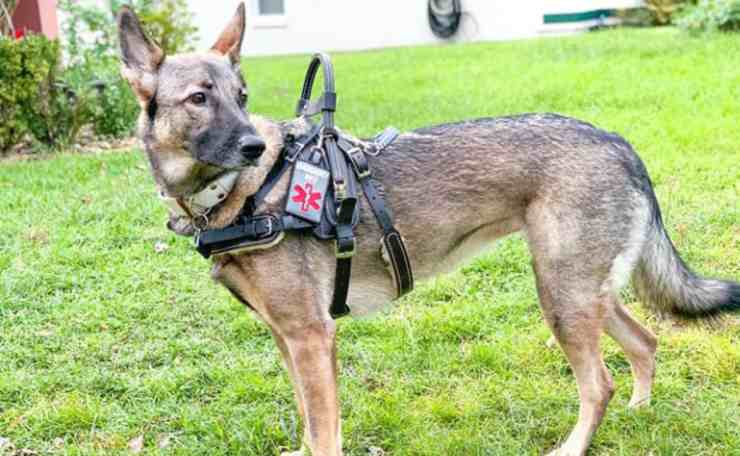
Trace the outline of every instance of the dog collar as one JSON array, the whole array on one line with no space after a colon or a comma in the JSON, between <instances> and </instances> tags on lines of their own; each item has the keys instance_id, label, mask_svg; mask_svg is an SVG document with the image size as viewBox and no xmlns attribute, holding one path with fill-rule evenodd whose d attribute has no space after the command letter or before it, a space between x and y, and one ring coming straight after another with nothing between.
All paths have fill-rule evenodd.
<instances>
[{"instance_id":1,"label":"dog collar","mask_svg":"<svg viewBox=\"0 0 740 456\"><path fill-rule=\"evenodd\" d=\"M189 217L193 219L207 215L211 209L225 200L235 185L239 172L237 171L231 171L221 175L207 184L204 189L188 197L173 197L168 195L163 191L159 191L159 197L168 208L173 215L183 217Z\"/></svg>"}]
</instances>

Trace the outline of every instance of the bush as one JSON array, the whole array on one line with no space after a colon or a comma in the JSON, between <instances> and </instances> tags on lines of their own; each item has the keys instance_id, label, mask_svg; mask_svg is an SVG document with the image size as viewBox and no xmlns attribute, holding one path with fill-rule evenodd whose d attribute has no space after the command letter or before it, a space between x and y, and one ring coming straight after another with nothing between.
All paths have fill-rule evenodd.
<instances>
[{"instance_id":1,"label":"bush","mask_svg":"<svg viewBox=\"0 0 740 456\"><path fill-rule=\"evenodd\" d=\"M22 104L26 102L32 93L33 84L29 77L24 75L23 64L24 57L12 40L0 36L0 87L4 87L0 92L0 153L5 153L22 139L26 132L26 128L19 118L19 111Z\"/></svg>"},{"instance_id":2,"label":"bush","mask_svg":"<svg viewBox=\"0 0 740 456\"><path fill-rule=\"evenodd\" d=\"M112 137L120 137L129 135L132 131L139 109L138 103L125 81L120 77L120 63L116 57L102 57L98 59L88 58L77 64L67 68L63 75L63 80L68 89L87 104L88 122L97 136Z\"/></svg>"},{"instance_id":3,"label":"bush","mask_svg":"<svg viewBox=\"0 0 740 456\"><path fill-rule=\"evenodd\" d=\"M696 1L694 0L646 0L644 8L633 8L620 11L620 16L626 25L646 26L667 25L671 24L673 20L683 7Z\"/></svg>"},{"instance_id":4,"label":"bush","mask_svg":"<svg viewBox=\"0 0 740 456\"><path fill-rule=\"evenodd\" d=\"M198 29L192 24L192 15L188 12L186 0L137 0L131 1L111 0L108 8L101 8L88 1L61 0L58 5L67 14L62 26L68 68L63 78L75 93L90 93L90 86L105 87L90 112L93 129L97 135L119 137L132 133L139 110L138 103L120 74L120 67L115 16L121 5L128 3L137 11L149 34L163 49L166 53L171 54L192 49Z\"/></svg>"},{"instance_id":5,"label":"bush","mask_svg":"<svg viewBox=\"0 0 740 456\"><path fill-rule=\"evenodd\" d=\"M646 7L653 14L654 20L656 25L666 25L671 23L671 20L674 14L677 13L686 1L684 0L646 0Z\"/></svg>"},{"instance_id":6,"label":"bush","mask_svg":"<svg viewBox=\"0 0 740 456\"><path fill-rule=\"evenodd\" d=\"M31 50L32 57L25 62L25 70L32 78L36 84L36 99L22 105L23 120L34 139L46 146L63 145L74 141L83 125L89 122L91 118L90 108L92 104L85 94L72 91L61 79L61 55L58 41L51 41L41 35L32 35L18 41L18 45Z\"/></svg>"},{"instance_id":7,"label":"bush","mask_svg":"<svg viewBox=\"0 0 740 456\"><path fill-rule=\"evenodd\" d=\"M153 39L168 56L180 52L193 50L197 37L198 29L193 23L193 15L188 11L187 0L143 0L124 2L117 0L112 0L111 5L116 12L122 4L127 3L133 7L139 16L149 37Z\"/></svg>"},{"instance_id":8,"label":"bush","mask_svg":"<svg viewBox=\"0 0 740 456\"><path fill-rule=\"evenodd\" d=\"M688 7L681 16L676 20L676 24L682 28L694 32L722 30L720 31L740 31L740 0L700 0L696 5Z\"/></svg>"},{"instance_id":9,"label":"bush","mask_svg":"<svg viewBox=\"0 0 740 456\"><path fill-rule=\"evenodd\" d=\"M83 114L75 100L67 96L63 88L57 81L60 64L60 52L59 43L38 35L30 35L20 40L14 40L7 38L0 38L0 85L3 89L0 94L0 152L5 153L29 135L41 142L48 145L58 142L66 142L75 135L83 121Z\"/></svg>"}]
</instances>

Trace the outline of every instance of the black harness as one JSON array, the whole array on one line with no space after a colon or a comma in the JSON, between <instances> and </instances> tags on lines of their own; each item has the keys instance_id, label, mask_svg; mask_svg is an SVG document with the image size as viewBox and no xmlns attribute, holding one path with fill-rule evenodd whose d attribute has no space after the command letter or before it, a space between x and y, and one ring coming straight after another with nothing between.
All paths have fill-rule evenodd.
<instances>
[{"instance_id":1,"label":"black harness","mask_svg":"<svg viewBox=\"0 0 740 456\"><path fill-rule=\"evenodd\" d=\"M259 190L247 200L241 213L231 225L222 229L206 230L198 233L195 241L197 250L206 258L214 254L235 253L269 248L278 244L288 231L309 232L321 240L335 240L335 252L337 261L334 293L330 313L335 319L351 312L346 302L349 288L352 257L356 251L354 229L359 221L359 206L358 189L362 190L383 233L382 245L393 271L393 278L399 298L413 289L413 274L403 239L394 226L392 216L372 177L367 155L377 156L398 137L398 130L388 128L369 142L361 142L340 134L333 123L337 97L335 90L332 64L326 54L316 53L311 60L296 109L296 117L310 117L321 112L321 121L306 134L287 143ZM288 170L292 170L292 177L282 212L255 214L256 210ZM323 67L324 93L315 103L311 101L312 90L319 67Z\"/></svg>"}]
</instances>

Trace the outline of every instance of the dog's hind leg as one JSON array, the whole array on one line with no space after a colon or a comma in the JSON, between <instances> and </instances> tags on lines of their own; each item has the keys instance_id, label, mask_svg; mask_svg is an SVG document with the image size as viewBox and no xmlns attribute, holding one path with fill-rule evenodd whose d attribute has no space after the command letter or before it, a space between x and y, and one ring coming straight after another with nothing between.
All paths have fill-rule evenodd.
<instances>
[{"instance_id":1,"label":"dog's hind leg","mask_svg":"<svg viewBox=\"0 0 740 456\"><path fill-rule=\"evenodd\" d=\"M649 404L655 371L655 356L657 345L657 339L652 333L632 317L618 296L613 296L613 305L609 308L605 323L605 329L608 335L618 343L624 351L630 363L634 379L633 393L628 407L634 408Z\"/></svg>"},{"instance_id":2,"label":"dog's hind leg","mask_svg":"<svg viewBox=\"0 0 740 456\"><path fill-rule=\"evenodd\" d=\"M612 381L601 356L599 341L603 328L603 301L594 296L588 297L575 294L571 295L562 289L545 289L545 285L539 285L541 304L548 323L553 331L573 370L577 382L580 401L578 421L564 444L558 449L550 453L551 456L580 456L585 454L591 441L593 435L601 422L614 390ZM538 276L538 284L543 282Z\"/></svg>"},{"instance_id":3,"label":"dog's hind leg","mask_svg":"<svg viewBox=\"0 0 740 456\"><path fill-rule=\"evenodd\" d=\"M649 404L655 371L655 355L657 347L657 337L630 315L627 309L618 297L614 297L614 306L609 308L605 322L605 332L618 343L625 353L630 363L634 381L633 393L628 406L633 409ZM557 346L557 340L553 334L546 343L548 348L553 348Z\"/></svg>"},{"instance_id":4,"label":"dog's hind leg","mask_svg":"<svg viewBox=\"0 0 740 456\"><path fill-rule=\"evenodd\" d=\"M581 241L559 225L559 221L542 212L538 214L532 214L527 224L527 234L533 258L538 293L543 314L557 341L567 357L577 381L580 403L578 421L565 442L558 449L551 452L549 456L580 456L585 454L596 430L601 422L614 390L612 380L602 359L599 342L611 301L601 290L608 268L597 259L593 262L583 261Z\"/></svg>"}]
</instances>

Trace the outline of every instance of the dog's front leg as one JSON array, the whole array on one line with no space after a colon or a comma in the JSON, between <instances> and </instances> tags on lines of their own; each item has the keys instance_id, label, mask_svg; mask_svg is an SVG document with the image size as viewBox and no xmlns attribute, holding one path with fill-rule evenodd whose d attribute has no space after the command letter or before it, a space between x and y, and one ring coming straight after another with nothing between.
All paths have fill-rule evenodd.
<instances>
[{"instance_id":1,"label":"dog's front leg","mask_svg":"<svg viewBox=\"0 0 740 456\"><path fill-rule=\"evenodd\" d=\"M304 443L310 450L311 456L341 456L342 452L338 397L337 392L336 328L334 320L316 321L284 333L277 330L275 336L293 380L299 407L303 417L305 429Z\"/></svg>"}]
</instances>

